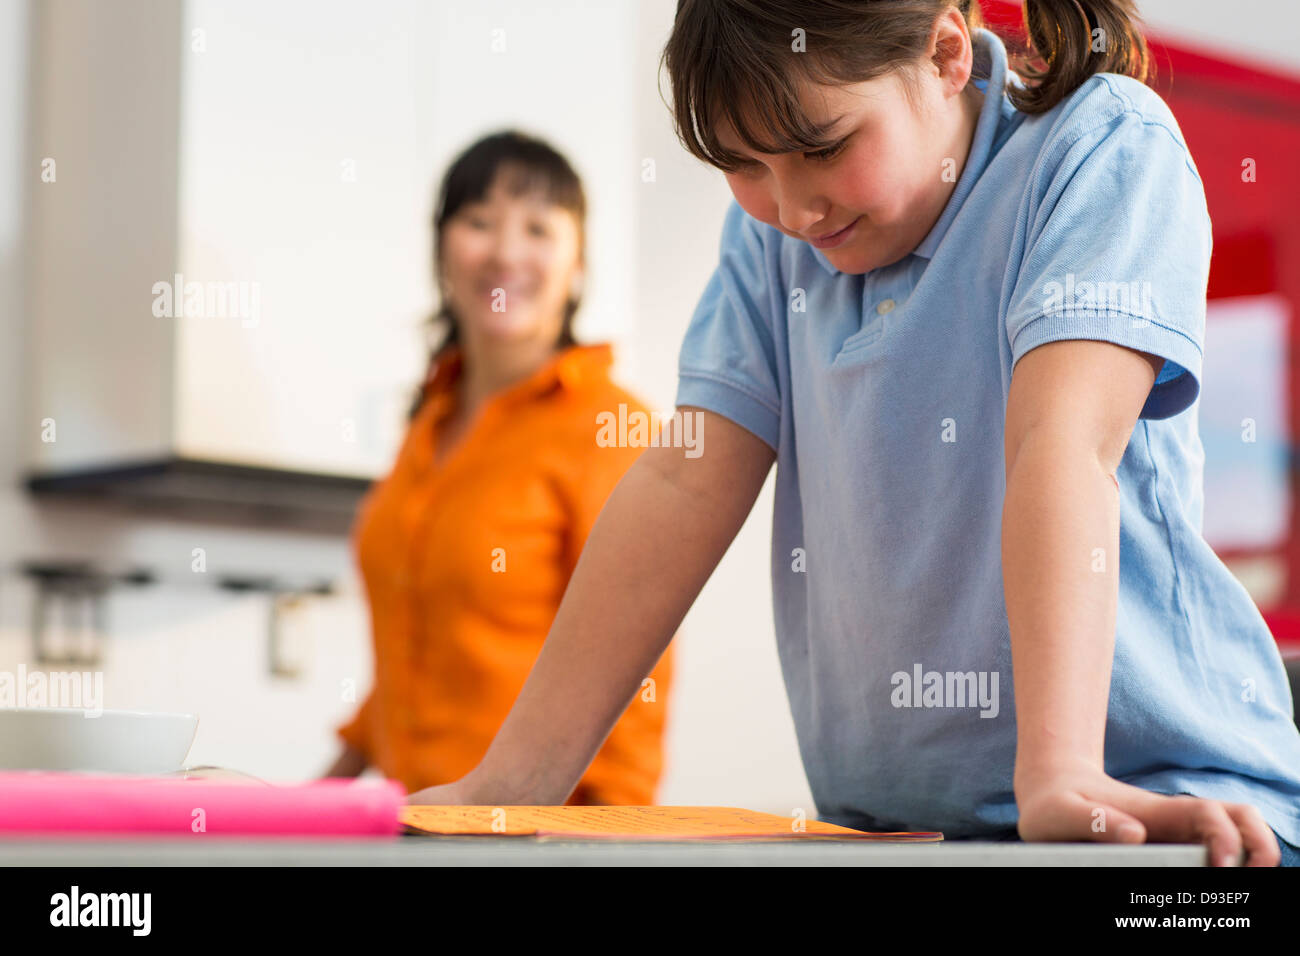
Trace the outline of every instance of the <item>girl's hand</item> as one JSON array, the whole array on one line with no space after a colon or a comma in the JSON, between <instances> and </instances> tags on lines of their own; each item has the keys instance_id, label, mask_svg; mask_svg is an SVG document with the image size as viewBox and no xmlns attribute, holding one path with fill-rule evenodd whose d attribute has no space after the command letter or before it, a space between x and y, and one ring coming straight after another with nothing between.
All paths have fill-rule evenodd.
<instances>
[{"instance_id":1,"label":"girl's hand","mask_svg":"<svg viewBox=\"0 0 1300 956\"><path fill-rule=\"evenodd\" d=\"M1239 866L1243 848L1250 866L1277 866L1280 862L1280 847L1273 833L1255 807L1187 796L1165 796L1120 782L1095 769L1078 769L1033 775L1017 773L1016 796L1019 809L1018 833L1024 841L1086 841L1128 843L1159 842L1205 844L1213 866Z\"/></svg>"}]
</instances>

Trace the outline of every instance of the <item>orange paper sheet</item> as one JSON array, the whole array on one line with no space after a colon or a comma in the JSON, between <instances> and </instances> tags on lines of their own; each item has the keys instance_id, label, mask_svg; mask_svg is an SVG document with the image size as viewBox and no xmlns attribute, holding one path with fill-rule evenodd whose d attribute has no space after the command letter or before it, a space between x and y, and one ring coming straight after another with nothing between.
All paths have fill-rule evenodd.
<instances>
[{"instance_id":1,"label":"orange paper sheet","mask_svg":"<svg viewBox=\"0 0 1300 956\"><path fill-rule=\"evenodd\" d=\"M867 833L817 821L807 821L733 807L671 806L430 806L406 805L398 811L401 822L415 831L438 835L467 835L532 836L542 838L632 840L783 840L832 839L889 842L939 842L944 838L940 832Z\"/></svg>"}]
</instances>

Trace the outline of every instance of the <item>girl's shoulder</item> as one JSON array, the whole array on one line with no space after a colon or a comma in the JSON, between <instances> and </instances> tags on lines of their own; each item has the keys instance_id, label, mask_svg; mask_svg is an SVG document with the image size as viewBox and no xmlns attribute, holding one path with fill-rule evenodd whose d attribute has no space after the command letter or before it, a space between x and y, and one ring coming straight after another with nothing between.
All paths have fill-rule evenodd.
<instances>
[{"instance_id":1,"label":"girl's shoulder","mask_svg":"<svg viewBox=\"0 0 1300 956\"><path fill-rule=\"evenodd\" d=\"M1041 154L1050 167L1052 158L1060 159L1083 146L1102 144L1112 137L1127 138L1137 141L1164 140L1167 147L1183 155L1194 169L1186 142L1178 123L1167 103L1153 88L1131 77L1112 73L1100 73L1092 76L1054 108L1039 116L1030 118L1023 126L1028 130L1037 129L1042 137Z\"/></svg>"}]
</instances>

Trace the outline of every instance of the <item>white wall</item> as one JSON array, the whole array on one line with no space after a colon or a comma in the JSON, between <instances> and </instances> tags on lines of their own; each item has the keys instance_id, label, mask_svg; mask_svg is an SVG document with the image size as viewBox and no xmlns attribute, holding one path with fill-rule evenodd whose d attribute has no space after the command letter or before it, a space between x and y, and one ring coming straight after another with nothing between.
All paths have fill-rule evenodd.
<instances>
[{"instance_id":1,"label":"white wall","mask_svg":"<svg viewBox=\"0 0 1300 956\"><path fill-rule=\"evenodd\" d=\"M1144 0L1138 0L1138 8L1150 31L1166 41L1175 42L1209 54L1237 59L1261 69L1278 69L1294 73L1300 60L1297 42L1300 37L1300 5L1290 0Z\"/></svg>"},{"instance_id":2,"label":"white wall","mask_svg":"<svg viewBox=\"0 0 1300 956\"><path fill-rule=\"evenodd\" d=\"M456 153L483 134L511 126L546 138L571 157L589 191L588 242L590 277L580 332L620 342L631 327L636 228L630 227L636 195L633 96L634 5L571 0L523 5L495 0L451 4L396 0L318 3L307 0L188 0L183 31L181 163L181 272L188 279L256 283L261 313L256 322L201 316L178 321L177 442L191 456L371 475L387 468L401 435L402 419L425 358L421 324L432 302L430 220L441 174Z\"/></svg>"}]
</instances>

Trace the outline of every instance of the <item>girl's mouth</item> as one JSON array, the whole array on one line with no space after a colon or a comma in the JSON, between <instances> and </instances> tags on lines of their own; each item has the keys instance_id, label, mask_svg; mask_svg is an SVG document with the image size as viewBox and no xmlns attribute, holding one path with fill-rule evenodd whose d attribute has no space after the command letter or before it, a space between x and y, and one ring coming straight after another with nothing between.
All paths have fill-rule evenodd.
<instances>
[{"instance_id":1,"label":"girl's mouth","mask_svg":"<svg viewBox=\"0 0 1300 956\"><path fill-rule=\"evenodd\" d=\"M849 225L836 232L808 240L814 247L821 249L833 248L846 242L851 236L861 218L859 215Z\"/></svg>"}]
</instances>

